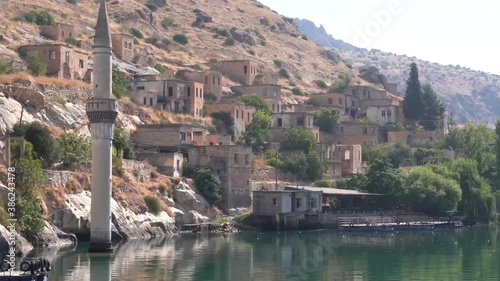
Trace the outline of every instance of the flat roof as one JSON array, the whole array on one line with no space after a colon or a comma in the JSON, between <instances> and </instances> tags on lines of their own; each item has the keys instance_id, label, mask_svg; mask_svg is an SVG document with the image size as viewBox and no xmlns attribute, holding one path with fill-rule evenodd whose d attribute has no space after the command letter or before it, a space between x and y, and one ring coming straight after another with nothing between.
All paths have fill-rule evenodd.
<instances>
[{"instance_id":1,"label":"flat roof","mask_svg":"<svg viewBox=\"0 0 500 281\"><path fill-rule=\"evenodd\" d=\"M299 190L301 189L304 190L318 192L323 192L323 194L332 195L354 196L381 196L385 194L370 193L367 193L354 190L350 190L334 188L323 188L319 187L303 186L298 186ZM292 186L288 187L287 185L287 188L293 188L297 189L297 186Z\"/></svg>"}]
</instances>

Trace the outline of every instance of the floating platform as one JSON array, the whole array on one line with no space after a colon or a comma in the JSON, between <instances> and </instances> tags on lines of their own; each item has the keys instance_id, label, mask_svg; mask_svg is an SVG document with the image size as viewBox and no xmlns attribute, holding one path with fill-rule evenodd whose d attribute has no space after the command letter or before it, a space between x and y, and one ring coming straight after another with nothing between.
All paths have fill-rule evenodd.
<instances>
[{"instance_id":1,"label":"floating platform","mask_svg":"<svg viewBox=\"0 0 500 281\"><path fill-rule=\"evenodd\" d=\"M434 222L432 223L414 223L398 224L394 223L388 224L358 224L340 225L339 230L343 231L354 232L360 232L383 233L387 233L405 231L433 231L439 228L459 228L464 226L461 222Z\"/></svg>"}]
</instances>

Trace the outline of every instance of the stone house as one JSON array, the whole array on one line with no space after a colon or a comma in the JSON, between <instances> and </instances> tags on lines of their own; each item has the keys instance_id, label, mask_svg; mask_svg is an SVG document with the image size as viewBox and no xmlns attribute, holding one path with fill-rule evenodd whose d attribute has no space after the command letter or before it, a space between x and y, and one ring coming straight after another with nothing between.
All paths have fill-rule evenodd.
<instances>
[{"instance_id":1,"label":"stone house","mask_svg":"<svg viewBox=\"0 0 500 281\"><path fill-rule=\"evenodd\" d=\"M379 143L379 126L373 123L358 121L346 121L339 124L335 124L333 130L338 144L347 145L353 145L360 144L365 145L371 143Z\"/></svg>"},{"instance_id":2,"label":"stone house","mask_svg":"<svg viewBox=\"0 0 500 281\"><path fill-rule=\"evenodd\" d=\"M346 104L346 99L347 99L345 94L335 93L326 93L328 94L323 94L311 95L311 99L318 101L321 107L336 108L339 112L340 113L345 112Z\"/></svg>"},{"instance_id":3,"label":"stone house","mask_svg":"<svg viewBox=\"0 0 500 281\"><path fill-rule=\"evenodd\" d=\"M132 139L137 145L150 146L154 146L175 147L181 145L204 145L206 141L207 130L202 127L186 124L144 124L142 125L138 125L135 134L133 134Z\"/></svg>"},{"instance_id":4,"label":"stone house","mask_svg":"<svg viewBox=\"0 0 500 281\"><path fill-rule=\"evenodd\" d=\"M149 76L137 76L132 83L131 88L133 100L134 100L140 104L170 111L176 113L180 113L189 114L195 116L203 116L204 92L203 85L196 82L188 82L176 79L164 79L160 77L148 75ZM152 97L156 92L156 98ZM145 100L147 104L143 104Z\"/></svg>"},{"instance_id":5,"label":"stone house","mask_svg":"<svg viewBox=\"0 0 500 281\"><path fill-rule=\"evenodd\" d=\"M376 122L380 126L385 126L388 124L395 124L404 121L402 107L390 104L386 104L388 105L372 106L368 107L366 111L366 117L371 120Z\"/></svg>"},{"instance_id":6,"label":"stone house","mask_svg":"<svg viewBox=\"0 0 500 281\"><path fill-rule=\"evenodd\" d=\"M282 87L280 85L268 84L263 85L238 86L231 87L231 90L237 95L249 96L254 95L258 96L264 99L268 105L272 113L280 113L283 109L281 95L281 91Z\"/></svg>"},{"instance_id":7,"label":"stone house","mask_svg":"<svg viewBox=\"0 0 500 281\"><path fill-rule=\"evenodd\" d=\"M211 65L213 69L221 72L225 76L244 85L252 85L254 81L257 74L257 63L250 60L231 60L227 61L221 61Z\"/></svg>"},{"instance_id":8,"label":"stone house","mask_svg":"<svg viewBox=\"0 0 500 281\"><path fill-rule=\"evenodd\" d=\"M337 145L337 149L340 155L341 160L342 174L343 177L349 177L353 174L360 173L364 172L363 166L362 155L362 146L358 144L354 145Z\"/></svg>"},{"instance_id":9,"label":"stone house","mask_svg":"<svg viewBox=\"0 0 500 281\"><path fill-rule=\"evenodd\" d=\"M223 76L221 72L212 70L207 70L202 72L192 71L183 71L181 70L175 75L180 78L187 81L195 81L203 84L204 89L205 93L212 93L216 94L219 99L222 95Z\"/></svg>"},{"instance_id":10,"label":"stone house","mask_svg":"<svg viewBox=\"0 0 500 281\"><path fill-rule=\"evenodd\" d=\"M322 108L319 107L306 104L291 104L287 105L284 105L283 107L283 111L292 112L305 112L314 114L318 112L321 112Z\"/></svg>"},{"instance_id":11,"label":"stone house","mask_svg":"<svg viewBox=\"0 0 500 281\"><path fill-rule=\"evenodd\" d=\"M251 147L240 146L236 145L224 145L220 146L208 146L194 147L189 150L189 155L188 159L191 164L208 167L218 174L221 180L223 189L222 191L223 203L227 209L242 207L249 208L252 204L251 184L250 179L252 175L252 171L253 153Z\"/></svg>"},{"instance_id":12,"label":"stone house","mask_svg":"<svg viewBox=\"0 0 500 281\"><path fill-rule=\"evenodd\" d=\"M294 127L302 127L311 130L317 141L319 141L319 128L314 125L314 114L307 112L282 112L273 114L272 118L273 117L270 130L269 131L269 138L271 142L279 143L283 141L287 129Z\"/></svg>"},{"instance_id":13,"label":"stone house","mask_svg":"<svg viewBox=\"0 0 500 281\"><path fill-rule=\"evenodd\" d=\"M134 56L134 36L127 34L120 33L120 34L111 34L113 53L120 59L129 62L133 60Z\"/></svg>"},{"instance_id":14,"label":"stone house","mask_svg":"<svg viewBox=\"0 0 500 281\"><path fill-rule=\"evenodd\" d=\"M45 25L40 27L40 34L45 37L55 41L62 41L62 42L69 38L74 37L75 34L74 27L75 26L68 24L60 22L52 25Z\"/></svg>"},{"instance_id":15,"label":"stone house","mask_svg":"<svg viewBox=\"0 0 500 281\"><path fill-rule=\"evenodd\" d=\"M387 134L387 143L391 144L395 144L399 142L409 145L412 145L420 143L429 143L443 138L444 136L442 131L388 131Z\"/></svg>"},{"instance_id":16,"label":"stone house","mask_svg":"<svg viewBox=\"0 0 500 281\"><path fill-rule=\"evenodd\" d=\"M340 155L340 151L337 149L337 145L332 142L323 142L324 138L324 133L321 133L320 140L322 141L318 144L319 148L319 153L320 157L324 160L326 166L326 170L322 178L325 179L334 179L342 177L342 164Z\"/></svg>"},{"instance_id":17,"label":"stone house","mask_svg":"<svg viewBox=\"0 0 500 281\"><path fill-rule=\"evenodd\" d=\"M208 116L218 112L226 112L230 115L233 120L232 128L224 128L227 129L231 129L228 131L232 131L233 140L237 140L242 136L245 131L247 125L251 123L256 112L256 110L254 107L245 105L244 103L238 102L223 101L216 103L207 103L206 106ZM218 131L224 131L223 129Z\"/></svg>"},{"instance_id":18,"label":"stone house","mask_svg":"<svg viewBox=\"0 0 500 281\"><path fill-rule=\"evenodd\" d=\"M141 153L136 153L136 159L142 161L146 161L157 168L159 172L173 177L182 177L183 162L184 158L182 153L178 152L164 153L139 152Z\"/></svg>"},{"instance_id":19,"label":"stone house","mask_svg":"<svg viewBox=\"0 0 500 281\"><path fill-rule=\"evenodd\" d=\"M19 47L19 51L22 56L27 57L29 53L37 53L41 59L47 64L47 76L54 76L60 79L72 79L81 80L89 82L93 79L88 65L89 53L77 49L65 44L45 44L43 45L27 45Z\"/></svg>"}]
</instances>

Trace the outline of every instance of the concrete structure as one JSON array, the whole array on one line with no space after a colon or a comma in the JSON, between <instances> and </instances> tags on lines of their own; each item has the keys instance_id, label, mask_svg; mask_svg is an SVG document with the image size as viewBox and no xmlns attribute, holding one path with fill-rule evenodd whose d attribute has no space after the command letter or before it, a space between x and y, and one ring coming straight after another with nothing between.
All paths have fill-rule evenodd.
<instances>
[{"instance_id":1,"label":"concrete structure","mask_svg":"<svg viewBox=\"0 0 500 281\"><path fill-rule=\"evenodd\" d=\"M209 146L193 147L189 149L189 155L188 159L191 164L204 166L210 168L218 174L221 180L223 188L223 204L228 209L242 207L249 208L252 204L251 183L253 155L251 147L232 145L227 146Z\"/></svg>"},{"instance_id":2,"label":"concrete structure","mask_svg":"<svg viewBox=\"0 0 500 281\"><path fill-rule=\"evenodd\" d=\"M237 95L249 96L254 95L258 96L264 99L273 113L279 113L283 111L281 95L281 86L279 85L267 84L265 85L238 86L231 87L231 90Z\"/></svg>"},{"instance_id":3,"label":"concrete structure","mask_svg":"<svg viewBox=\"0 0 500 281\"><path fill-rule=\"evenodd\" d=\"M329 93L327 94L311 95L311 99L318 101L321 107L332 107L338 109L340 114L341 113L345 111L346 97L346 95L337 93Z\"/></svg>"},{"instance_id":4,"label":"concrete structure","mask_svg":"<svg viewBox=\"0 0 500 281\"><path fill-rule=\"evenodd\" d=\"M208 117L215 113L222 112L230 113L229 114L233 120L232 128L224 128L225 124L219 124L215 122L219 132L225 132L233 135L233 140L237 140L242 136L245 131L247 125L251 123L256 112L255 108L251 106L248 106L241 102L222 101L218 103L209 103L205 104L207 111Z\"/></svg>"},{"instance_id":5,"label":"concrete structure","mask_svg":"<svg viewBox=\"0 0 500 281\"><path fill-rule=\"evenodd\" d=\"M112 99L112 57L111 38L110 34L105 0L101 0L97 21L94 45L94 69L95 73L94 96L87 103L86 109L88 117L90 121L90 131L92 139L92 187L90 241L89 252L112 252L111 235L111 202L112 180L112 154L113 124L118 114L116 100Z\"/></svg>"},{"instance_id":6,"label":"concrete structure","mask_svg":"<svg viewBox=\"0 0 500 281\"><path fill-rule=\"evenodd\" d=\"M294 127L302 127L311 130L315 137L318 142L319 140L319 128L314 126L314 114L306 112L282 112L273 114L273 118L271 126L270 141L273 142L281 142L281 138L284 136L280 136L280 132L284 134L285 130L281 130L281 128L286 129Z\"/></svg>"},{"instance_id":7,"label":"concrete structure","mask_svg":"<svg viewBox=\"0 0 500 281\"><path fill-rule=\"evenodd\" d=\"M74 37L75 33L74 30L74 26L72 25L59 22L55 24L51 25L45 25L40 27L40 34L43 36L55 41L64 41L69 38Z\"/></svg>"},{"instance_id":8,"label":"concrete structure","mask_svg":"<svg viewBox=\"0 0 500 281\"><path fill-rule=\"evenodd\" d=\"M205 93L212 93L216 94L219 99L222 94L223 77L221 72L216 71L212 70L207 70L202 72L190 71L179 71L175 76L187 81L193 81L204 84L203 85Z\"/></svg>"},{"instance_id":9,"label":"concrete structure","mask_svg":"<svg viewBox=\"0 0 500 281\"><path fill-rule=\"evenodd\" d=\"M161 146L171 146L171 147L190 144L191 145L206 145L206 140L207 130L202 127L185 124L146 124L142 125L138 125L135 133L132 137L135 143L140 145Z\"/></svg>"},{"instance_id":10,"label":"concrete structure","mask_svg":"<svg viewBox=\"0 0 500 281\"><path fill-rule=\"evenodd\" d=\"M65 44L47 44L43 45L27 45L19 47L19 51L21 55L26 57L31 53L36 53L47 65L47 76L54 76L60 79L76 79L90 82L92 80L88 65L89 54L88 53L74 48Z\"/></svg>"},{"instance_id":11,"label":"concrete structure","mask_svg":"<svg viewBox=\"0 0 500 281\"><path fill-rule=\"evenodd\" d=\"M376 106L372 106L367 108L366 113L366 117L371 120L375 121L379 126L385 126L388 124L395 124L404 121L402 107L388 104L389 105Z\"/></svg>"},{"instance_id":12,"label":"concrete structure","mask_svg":"<svg viewBox=\"0 0 500 281\"><path fill-rule=\"evenodd\" d=\"M304 220L306 216L315 215L317 216L322 213L322 191L311 191L303 189L287 188L286 190L278 191L253 191L253 214L261 219L261 221L265 221L278 228L294 228L298 226L301 220Z\"/></svg>"},{"instance_id":13,"label":"concrete structure","mask_svg":"<svg viewBox=\"0 0 500 281\"><path fill-rule=\"evenodd\" d=\"M136 158L141 161L145 160L149 162L153 166L157 167L158 171L172 177L182 177L183 162L184 158L182 153L177 152L171 153L136 153Z\"/></svg>"},{"instance_id":14,"label":"concrete structure","mask_svg":"<svg viewBox=\"0 0 500 281\"><path fill-rule=\"evenodd\" d=\"M353 174L360 173L364 172L363 168L362 153L362 145L337 145L337 149L340 155L342 173L342 177L349 177Z\"/></svg>"},{"instance_id":15,"label":"concrete structure","mask_svg":"<svg viewBox=\"0 0 500 281\"><path fill-rule=\"evenodd\" d=\"M420 143L429 143L437 140L443 138L443 132L439 131L391 131L386 133L388 137L386 141L390 144L394 144L400 142L408 145L412 145Z\"/></svg>"},{"instance_id":16,"label":"concrete structure","mask_svg":"<svg viewBox=\"0 0 500 281\"><path fill-rule=\"evenodd\" d=\"M223 61L213 64L212 65L212 69L222 72L223 75L244 85L252 85L254 81L257 74L257 65L255 62L248 60L231 60L227 61Z\"/></svg>"},{"instance_id":17,"label":"concrete structure","mask_svg":"<svg viewBox=\"0 0 500 281\"><path fill-rule=\"evenodd\" d=\"M360 144L365 145L371 143L379 143L379 128L378 124L371 123L358 121L348 121L338 124L334 125L334 134L336 138L338 144L349 145L353 145Z\"/></svg>"},{"instance_id":18,"label":"concrete structure","mask_svg":"<svg viewBox=\"0 0 500 281\"><path fill-rule=\"evenodd\" d=\"M134 38L132 35L128 34L124 34L120 33L121 34L112 34L112 38L113 52L119 59L129 62L133 60L134 56Z\"/></svg>"}]
</instances>

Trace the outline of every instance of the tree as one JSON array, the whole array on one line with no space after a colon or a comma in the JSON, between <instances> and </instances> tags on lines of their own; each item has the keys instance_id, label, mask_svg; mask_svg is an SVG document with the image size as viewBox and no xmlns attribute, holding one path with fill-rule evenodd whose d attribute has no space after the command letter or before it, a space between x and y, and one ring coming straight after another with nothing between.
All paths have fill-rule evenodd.
<instances>
[{"instance_id":1,"label":"tree","mask_svg":"<svg viewBox=\"0 0 500 281\"><path fill-rule=\"evenodd\" d=\"M251 96L242 96L237 98L236 101L238 101L242 102L246 105L255 107L257 111L262 111L267 114L271 114L272 113L267 103L263 98L258 96L253 95Z\"/></svg>"},{"instance_id":2,"label":"tree","mask_svg":"<svg viewBox=\"0 0 500 281\"><path fill-rule=\"evenodd\" d=\"M261 147L267 142L269 138L268 133L268 129L270 125L272 120L272 116L270 114L260 110L259 109L249 125L247 125L244 133L241 140L245 145L252 146L253 150L257 152L261 151Z\"/></svg>"},{"instance_id":3,"label":"tree","mask_svg":"<svg viewBox=\"0 0 500 281\"><path fill-rule=\"evenodd\" d=\"M337 123L339 118L339 114L337 110L335 109L324 109L319 112L315 113L314 118L314 125L319 127L319 128L321 132L333 133L333 125Z\"/></svg>"},{"instance_id":4,"label":"tree","mask_svg":"<svg viewBox=\"0 0 500 281\"><path fill-rule=\"evenodd\" d=\"M494 131L490 129L485 125L482 124L478 125L474 125L467 123L464 128L458 132L458 138L459 148L463 149L467 158L475 160L478 166L479 172L482 176L486 176L490 177L494 169L495 163L492 144L494 144L496 137Z\"/></svg>"},{"instance_id":5,"label":"tree","mask_svg":"<svg viewBox=\"0 0 500 281\"><path fill-rule=\"evenodd\" d=\"M60 145L62 149L62 156L61 160L64 166L72 170L75 170L89 167L91 158L91 143L89 139L85 137L79 135L75 133L65 133L61 135Z\"/></svg>"},{"instance_id":6,"label":"tree","mask_svg":"<svg viewBox=\"0 0 500 281\"><path fill-rule=\"evenodd\" d=\"M114 65L112 67L112 91L115 96L119 99L124 97L126 96L128 92L127 88L129 83L129 81L126 75L122 72Z\"/></svg>"},{"instance_id":7,"label":"tree","mask_svg":"<svg viewBox=\"0 0 500 281\"><path fill-rule=\"evenodd\" d=\"M176 34L173 36L173 40L178 43L182 45L184 45L188 44L189 41L187 36L184 34Z\"/></svg>"},{"instance_id":8,"label":"tree","mask_svg":"<svg viewBox=\"0 0 500 281\"><path fill-rule=\"evenodd\" d=\"M406 94L404 98L403 105L403 112L406 119L414 121L418 121L422 119L423 111L422 91L419 79L418 69L416 63L412 63L410 67L410 75L407 81L407 85Z\"/></svg>"},{"instance_id":9,"label":"tree","mask_svg":"<svg viewBox=\"0 0 500 281\"><path fill-rule=\"evenodd\" d=\"M36 76L41 76L46 75L47 69L47 65L40 57L38 53L34 52L29 52L28 54L27 63L27 67L31 74L32 74Z\"/></svg>"},{"instance_id":10,"label":"tree","mask_svg":"<svg viewBox=\"0 0 500 281\"><path fill-rule=\"evenodd\" d=\"M26 22L34 23L40 26L45 25L52 25L56 22L55 21L53 17L49 12L45 11L39 11L41 12L33 11L30 12L23 15L23 16Z\"/></svg>"},{"instance_id":11,"label":"tree","mask_svg":"<svg viewBox=\"0 0 500 281\"><path fill-rule=\"evenodd\" d=\"M445 106L440 101L430 84L425 84L422 88L422 101L424 108L423 112L423 116L420 122L424 129L429 131L442 129L443 123L445 110Z\"/></svg>"},{"instance_id":12,"label":"tree","mask_svg":"<svg viewBox=\"0 0 500 281\"><path fill-rule=\"evenodd\" d=\"M493 185L493 189L497 192L500 192L500 119L497 119L497 121L495 131L495 149L496 159L495 176L495 181ZM500 202L496 203L500 205Z\"/></svg>"},{"instance_id":13,"label":"tree","mask_svg":"<svg viewBox=\"0 0 500 281\"><path fill-rule=\"evenodd\" d=\"M221 202L222 198L222 185L220 180L218 176L210 169L205 167L200 167L196 172L196 177L195 182L198 189L201 193L207 200L209 203L214 204Z\"/></svg>"},{"instance_id":14,"label":"tree","mask_svg":"<svg viewBox=\"0 0 500 281\"><path fill-rule=\"evenodd\" d=\"M378 159L379 160L386 160L388 157L388 151L385 147L380 144L373 143L369 143L367 144L362 146L362 157L363 161L367 161L371 163Z\"/></svg>"},{"instance_id":15,"label":"tree","mask_svg":"<svg viewBox=\"0 0 500 281\"><path fill-rule=\"evenodd\" d=\"M415 163L414 154L411 148L407 145L398 141L395 145L388 148L387 153L388 158L393 166L394 167L398 168L401 166L413 166Z\"/></svg>"},{"instance_id":16,"label":"tree","mask_svg":"<svg viewBox=\"0 0 500 281\"><path fill-rule=\"evenodd\" d=\"M129 137L122 129L116 127L114 130L113 146L116 148L118 155L122 155L123 159L135 159L134 146Z\"/></svg>"},{"instance_id":17,"label":"tree","mask_svg":"<svg viewBox=\"0 0 500 281\"><path fill-rule=\"evenodd\" d=\"M317 107L320 107L321 105L320 101L314 98L311 98L305 102L305 104Z\"/></svg>"},{"instance_id":18,"label":"tree","mask_svg":"<svg viewBox=\"0 0 500 281\"><path fill-rule=\"evenodd\" d=\"M329 92L332 93L344 93L348 90L351 85L352 79L349 75L339 75L337 80L333 83L331 85L329 89Z\"/></svg>"},{"instance_id":19,"label":"tree","mask_svg":"<svg viewBox=\"0 0 500 281\"><path fill-rule=\"evenodd\" d=\"M303 150L307 154L314 151L318 152L318 146L314 134L309 130L305 128L301 127L291 127L286 131L284 140L281 145L281 149L284 151L297 150Z\"/></svg>"},{"instance_id":20,"label":"tree","mask_svg":"<svg viewBox=\"0 0 500 281\"><path fill-rule=\"evenodd\" d=\"M404 193L403 182L403 176L400 170L393 167L388 161L376 160L371 166L366 175L366 182L365 191L373 193L385 194L384 198L380 198L380 206L389 209L400 206L402 201L402 197Z\"/></svg>"},{"instance_id":21,"label":"tree","mask_svg":"<svg viewBox=\"0 0 500 281\"><path fill-rule=\"evenodd\" d=\"M58 141L55 140L48 129L37 122L34 122L30 124L18 124L14 126L13 131L13 136L22 136L29 142L33 145L33 149L35 153L36 158L42 161L44 168L48 168L61 159L62 151Z\"/></svg>"}]
</instances>

